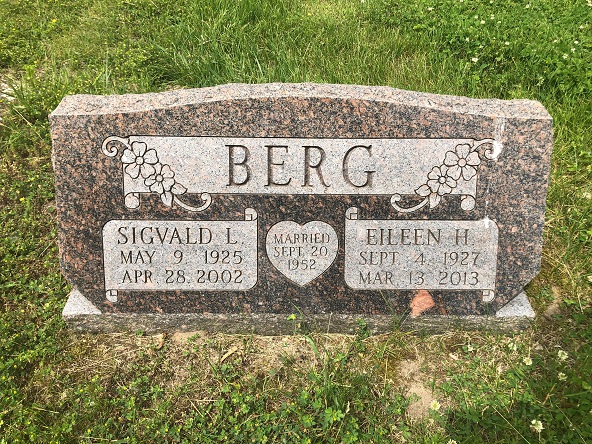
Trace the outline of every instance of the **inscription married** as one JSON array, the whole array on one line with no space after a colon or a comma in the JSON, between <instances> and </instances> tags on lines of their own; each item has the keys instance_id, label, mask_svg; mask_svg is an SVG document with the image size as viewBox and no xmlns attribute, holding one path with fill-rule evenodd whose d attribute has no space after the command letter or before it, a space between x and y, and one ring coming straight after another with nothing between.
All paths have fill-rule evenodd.
<instances>
[{"instance_id":1,"label":"inscription married","mask_svg":"<svg viewBox=\"0 0 592 444\"><path fill-rule=\"evenodd\" d=\"M335 230L327 223L320 221L312 221L302 226L292 221L282 221L271 227L266 238L266 250L269 259L276 269L289 279L299 285L304 286L322 274L332 264L336 257L339 244Z\"/></svg>"}]
</instances>

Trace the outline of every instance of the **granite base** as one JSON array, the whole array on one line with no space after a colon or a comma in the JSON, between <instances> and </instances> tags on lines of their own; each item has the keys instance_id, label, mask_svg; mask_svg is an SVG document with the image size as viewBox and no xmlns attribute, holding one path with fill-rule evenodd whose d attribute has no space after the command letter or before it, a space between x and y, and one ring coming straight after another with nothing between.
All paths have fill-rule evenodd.
<instances>
[{"instance_id":1,"label":"granite base","mask_svg":"<svg viewBox=\"0 0 592 444\"><path fill-rule=\"evenodd\" d=\"M232 334L281 335L312 331L328 333L354 334L358 330L360 317L364 320L369 331L373 334L385 333L398 329L408 331L424 331L430 333L440 333L454 329L475 330L481 329L505 332L510 332L526 328L534 320L535 314L524 292L518 295L494 314L483 316L472 315L466 316L436 316L400 317L388 315L317 314L289 319L287 314L266 313L252 314L224 314L202 313L176 314L137 313L133 314L111 313L103 313L77 290L73 290L70 294L62 314L65 321L73 330L80 332L106 333L128 331L142 331L148 334L167 332L186 332L199 330Z\"/></svg>"}]
</instances>

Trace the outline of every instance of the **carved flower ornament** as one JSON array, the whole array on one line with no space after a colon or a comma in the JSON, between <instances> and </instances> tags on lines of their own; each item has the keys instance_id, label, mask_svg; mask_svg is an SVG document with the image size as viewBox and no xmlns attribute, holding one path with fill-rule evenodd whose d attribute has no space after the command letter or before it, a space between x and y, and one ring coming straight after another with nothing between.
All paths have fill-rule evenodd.
<instances>
[{"instance_id":1,"label":"carved flower ornament","mask_svg":"<svg viewBox=\"0 0 592 444\"><path fill-rule=\"evenodd\" d=\"M163 203L168 206L172 206L173 200L173 195L179 195L184 194L187 190L184 186L176 182L174 178L174 174L169 165L156 164L154 174L151 175L145 178L144 183L149 187L150 191L160 194Z\"/></svg>"},{"instance_id":2,"label":"carved flower ornament","mask_svg":"<svg viewBox=\"0 0 592 444\"><path fill-rule=\"evenodd\" d=\"M484 139L473 145L466 143L456 145L453 150L447 151L442 164L433 167L427 175L427 181L415 190L416 194L424 198L419 204L409 208L402 207L397 204L403 197L399 194L392 195L391 202L394 208L401 212L413 212L429 204L430 209L435 207L441 202L442 196L449 194L458 186L460 181L468 182L477 175L477 168L481 163L481 158L477 148L487 145L491 146L495 142L490 139ZM468 195L462 195L461 207L466 210L474 209L475 201L474 196ZM488 159L495 159L494 150L486 149L482 155Z\"/></svg>"},{"instance_id":3,"label":"carved flower ornament","mask_svg":"<svg viewBox=\"0 0 592 444\"><path fill-rule=\"evenodd\" d=\"M473 178L477 173L476 167L480 165L481 161L478 152L468 144L460 144L456 146L454 151L448 151L445 156L444 165L448 166L447 175L457 181L462 176L463 179L467 181Z\"/></svg>"},{"instance_id":4,"label":"carved flower ornament","mask_svg":"<svg viewBox=\"0 0 592 444\"><path fill-rule=\"evenodd\" d=\"M441 200L441 196L451 193L452 189L457 186L457 181L448 175L450 169L445 165L433 167L429 174L427 184L423 184L416 190L416 194L423 197L428 196L430 208L437 206Z\"/></svg>"},{"instance_id":5,"label":"carved flower ornament","mask_svg":"<svg viewBox=\"0 0 592 444\"><path fill-rule=\"evenodd\" d=\"M124 172L134 179L138 178L141 175L144 179L155 173L155 165L158 164L158 158L156 150L152 149L148 150L146 142L131 142L131 147L124 150L121 161L125 165Z\"/></svg>"},{"instance_id":6,"label":"carved flower ornament","mask_svg":"<svg viewBox=\"0 0 592 444\"><path fill-rule=\"evenodd\" d=\"M172 206L173 202L173 195L179 195L184 194L187 190L184 186L176 182L174 178L174 173L169 165L164 165L159 162L158 156L156 150L152 149L147 149L147 143L136 141L130 144L130 148L126 148L122 154L121 161L125 165L124 169L125 173L133 179L137 179L141 176L144 180L144 184L148 187L150 191L159 194L163 203L168 206Z\"/></svg>"},{"instance_id":7,"label":"carved flower ornament","mask_svg":"<svg viewBox=\"0 0 592 444\"><path fill-rule=\"evenodd\" d=\"M187 188L175 180L175 173L169 165L160 163L156 149L148 149L146 142L136 141L129 143L129 139L112 136L104 140L102 149L105 154L111 157L117 156L117 149L110 144L116 142L122 144L125 148L121 157L124 173L132 179L136 180L143 180L143 184L151 192L159 194L162 203L171 208L174 203L183 208L190 211L201 211L209 206L212 198L206 193L201 194L204 204L199 207L194 207L181 201L179 197L187 192ZM136 208L139 204L139 193L132 192L133 199L134 205L129 207Z\"/></svg>"}]
</instances>

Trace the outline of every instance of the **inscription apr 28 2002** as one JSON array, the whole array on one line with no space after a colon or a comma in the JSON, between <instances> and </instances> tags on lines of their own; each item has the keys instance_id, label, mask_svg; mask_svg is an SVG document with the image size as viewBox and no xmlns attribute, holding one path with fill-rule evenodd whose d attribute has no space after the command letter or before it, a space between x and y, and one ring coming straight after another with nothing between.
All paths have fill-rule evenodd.
<instances>
[{"instance_id":1,"label":"inscription apr 28 2002","mask_svg":"<svg viewBox=\"0 0 592 444\"><path fill-rule=\"evenodd\" d=\"M162 220L110 220L103 228L103 243L106 297L116 303L118 290L210 290L247 290L255 286L257 279L257 215L253 210L247 209L244 221L184 221Z\"/></svg>"},{"instance_id":2,"label":"inscription apr 28 2002","mask_svg":"<svg viewBox=\"0 0 592 444\"><path fill-rule=\"evenodd\" d=\"M334 314L340 319L324 331L351 332L358 316L387 328L385 319L393 314L406 315L418 296L432 298L423 315L483 315L496 312L515 298L539 270L546 194L552 143L551 118L539 102L526 101L478 100L371 87L344 85L233 85L146 95L66 97L50 116L62 271L95 314L176 315L198 328L223 324L233 331L286 332L286 316L297 312L323 323ZM257 328L240 320L241 316L265 320Z\"/></svg>"}]
</instances>

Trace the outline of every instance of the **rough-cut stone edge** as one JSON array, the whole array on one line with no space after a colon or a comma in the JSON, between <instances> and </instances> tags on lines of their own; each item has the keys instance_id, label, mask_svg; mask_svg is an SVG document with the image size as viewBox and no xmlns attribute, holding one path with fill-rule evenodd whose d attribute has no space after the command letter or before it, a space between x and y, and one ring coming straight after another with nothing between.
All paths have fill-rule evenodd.
<instances>
[{"instance_id":1,"label":"rough-cut stone edge","mask_svg":"<svg viewBox=\"0 0 592 444\"><path fill-rule=\"evenodd\" d=\"M426 316L398 318L388 315L367 315L323 314L307 315L290 321L287 314L264 313L260 314L212 314L208 313L166 314L137 313L133 314L103 313L77 290L73 290L70 294L62 314L65 321L74 331L83 332L103 333L141 330L149 334L163 332L187 332L200 330L236 334L278 335L307 331L313 331L329 333L353 334L358 330L360 317L364 320L369 331L373 334L385 333L398 329L409 331L424 331L428 333L439 333L456 329L471 330L483 329L504 332L510 332L526 328L536 316L524 291L491 316Z\"/></svg>"},{"instance_id":2,"label":"rough-cut stone edge","mask_svg":"<svg viewBox=\"0 0 592 444\"><path fill-rule=\"evenodd\" d=\"M499 318L524 317L534 319L535 313L525 293L521 292L520 294L510 301L504 306L497 311L495 316Z\"/></svg>"},{"instance_id":3,"label":"rough-cut stone edge","mask_svg":"<svg viewBox=\"0 0 592 444\"><path fill-rule=\"evenodd\" d=\"M297 83L271 83L267 84L231 84L195 89L174 90L157 93L133 94L103 96L95 95L67 95L50 115L50 120L58 116L76 116L142 112L157 109L175 108L200 103L240 100L284 98L353 99L361 101L373 101L468 114L487 116L496 116L503 115L507 118L540 119L553 120L546 109L537 101L524 99L514 100L488 99L476 99L458 96L434 94L402 90L384 86L339 85L331 84Z\"/></svg>"}]
</instances>

